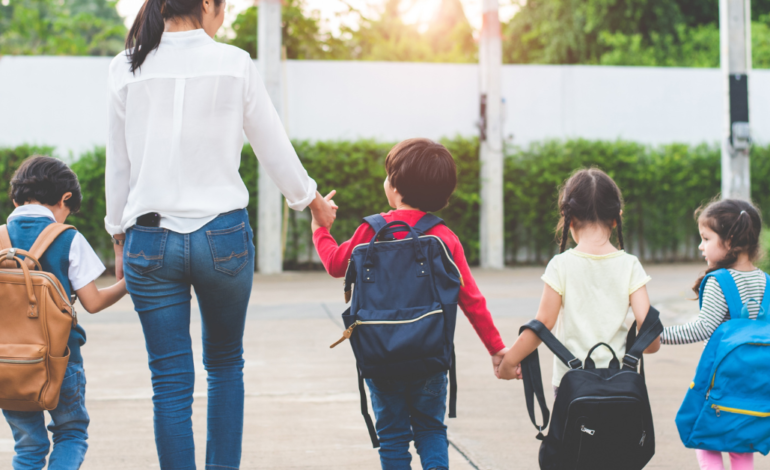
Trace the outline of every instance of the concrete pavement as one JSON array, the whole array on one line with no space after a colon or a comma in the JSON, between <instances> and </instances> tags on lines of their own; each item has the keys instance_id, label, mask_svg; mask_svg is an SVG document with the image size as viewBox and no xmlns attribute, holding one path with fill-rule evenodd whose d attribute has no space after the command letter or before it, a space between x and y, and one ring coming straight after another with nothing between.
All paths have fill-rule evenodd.
<instances>
[{"instance_id":1,"label":"concrete pavement","mask_svg":"<svg viewBox=\"0 0 770 470\"><path fill-rule=\"evenodd\" d=\"M377 452L372 450L359 408L353 355L347 345L330 351L328 346L339 337L343 327L339 316L344 307L341 281L316 272L256 277L245 331L245 364L246 400L242 469L379 469ZM159 468L154 445L150 378L141 326L128 298L98 316L81 313L81 321L88 333L88 343L83 349L88 382L87 405L91 415L90 448L83 470ZM467 321L459 318L456 339L459 378L458 419L448 420L451 468L461 470L537 469L538 440L527 415L521 382L495 380L488 355ZM646 367L655 423L658 451L647 469L698 469L693 452L682 447L673 420L692 376L703 345L663 347L660 353L649 357ZM534 317L542 290L542 268L513 268L498 272L478 270L473 271L507 345L515 339L519 326ZM685 321L698 313L689 288L703 265L650 265L646 267L653 279L648 287L653 304L662 311L664 324ZM204 469L205 450L206 381L201 359L200 322L194 307L191 331L196 362L196 387L194 413L198 468ZM0 469L10 469L13 442L8 427L0 424ZM551 355L540 348L545 386L550 385ZM758 456L756 469L770 469L770 460ZM412 468L420 468L417 457Z\"/></svg>"}]
</instances>

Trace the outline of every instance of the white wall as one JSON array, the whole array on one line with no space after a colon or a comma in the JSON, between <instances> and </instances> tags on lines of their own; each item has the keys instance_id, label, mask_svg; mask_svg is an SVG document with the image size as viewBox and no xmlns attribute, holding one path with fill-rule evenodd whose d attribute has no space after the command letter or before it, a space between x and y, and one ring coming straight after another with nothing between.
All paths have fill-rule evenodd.
<instances>
[{"instance_id":1,"label":"white wall","mask_svg":"<svg viewBox=\"0 0 770 470\"><path fill-rule=\"evenodd\" d=\"M546 138L583 137L593 139L627 139L653 144L673 142L714 143L720 139L722 122L721 78L718 69L516 65L503 67L503 93L507 102L506 136L513 135L513 142L521 145ZM285 118L291 138L318 140L368 138L392 140L421 136L437 139L444 136L475 135L478 110L478 74L476 65L318 61L289 61L285 68ZM5 57L0 58L0 146L28 143L55 145L62 156L71 150L75 155L105 142L107 93L106 83L109 58L73 57ZM770 142L770 70L754 71L751 80L751 118L755 141Z\"/></svg>"}]
</instances>

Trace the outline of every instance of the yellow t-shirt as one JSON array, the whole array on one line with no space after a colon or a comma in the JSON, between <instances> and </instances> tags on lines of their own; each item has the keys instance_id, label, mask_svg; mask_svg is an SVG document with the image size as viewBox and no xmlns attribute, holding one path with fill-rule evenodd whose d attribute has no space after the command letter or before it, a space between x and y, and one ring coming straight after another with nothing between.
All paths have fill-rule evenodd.
<instances>
[{"instance_id":1,"label":"yellow t-shirt","mask_svg":"<svg viewBox=\"0 0 770 470\"><path fill-rule=\"evenodd\" d=\"M583 361L591 347L603 341L611 346L620 360L625 353L625 346L628 329L625 323L630 304L629 296L651 280L636 257L623 251L619 251L604 255L591 255L571 249L552 258L541 279L562 296L562 308L555 335L572 354ZM597 367L607 367L613 355L604 347L599 347L591 355ZM562 377L570 369L554 357L553 385L559 386Z\"/></svg>"}]
</instances>

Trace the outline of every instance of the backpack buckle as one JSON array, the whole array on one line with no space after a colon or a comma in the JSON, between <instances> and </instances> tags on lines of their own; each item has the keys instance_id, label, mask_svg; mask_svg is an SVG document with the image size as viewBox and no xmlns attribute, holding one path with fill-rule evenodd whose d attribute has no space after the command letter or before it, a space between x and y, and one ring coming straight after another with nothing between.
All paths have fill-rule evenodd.
<instances>
[{"instance_id":1,"label":"backpack buckle","mask_svg":"<svg viewBox=\"0 0 770 470\"><path fill-rule=\"evenodd\" d=\"M581 361L577 358L574 358L569 361L568 360L568 365L570 368L571 369L579 369L583 366ZM573 361L576 361L576 365L573 365Z\"/></svg>"},{"instance_id":2,"label":"backpack buckle","mask_svg":"<svg viewBox=\"0 0 770 470\"><path fill-rule=\"evenodd\" d=\"M623 359L623 365L635 370L636 370L638 364L640 360L640 359L629 354L626 354Z\"/></svg>"}]
</instances>

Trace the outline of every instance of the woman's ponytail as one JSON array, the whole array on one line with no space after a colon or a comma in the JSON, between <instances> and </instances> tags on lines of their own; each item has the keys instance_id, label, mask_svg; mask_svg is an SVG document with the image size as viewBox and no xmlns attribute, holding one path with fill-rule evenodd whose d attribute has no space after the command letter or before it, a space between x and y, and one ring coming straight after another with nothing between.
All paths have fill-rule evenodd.
<instances>
[{"instance_id":1,"label":"woman's ponytail","mask_svg":"<svg viewBox=\"0 0 770 470\"><path fill-rule=\"evenodd\" d=\"M149 53L158 47L165 28L163 12L163 6L164 0L146 0L139 12L128 34L126 41L126 48L131 64L130 71L133 73L140 68Z\"/></svg>"}]
</instances>

